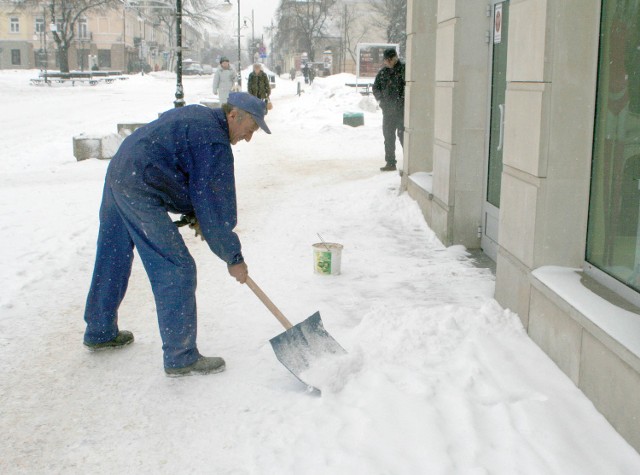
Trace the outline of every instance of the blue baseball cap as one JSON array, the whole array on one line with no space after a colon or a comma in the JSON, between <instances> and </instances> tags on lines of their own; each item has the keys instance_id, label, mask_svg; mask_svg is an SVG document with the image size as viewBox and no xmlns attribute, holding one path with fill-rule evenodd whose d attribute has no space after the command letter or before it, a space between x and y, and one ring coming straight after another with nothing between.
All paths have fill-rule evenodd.
<instances>
[{"instance_id":1,"label":"blue baseball cap","mask_svg":"<svg viewBox=\"0 0 640 475\"><path fill-rule=\"evenodd\" d=\"M252 116L261 129L268 134L272 134L264 120L264 117L266 113L266 104L265 102L250 94L245 92L231 92L228 97L227 103L252 115Z\"/></svg>"}]
</instances>

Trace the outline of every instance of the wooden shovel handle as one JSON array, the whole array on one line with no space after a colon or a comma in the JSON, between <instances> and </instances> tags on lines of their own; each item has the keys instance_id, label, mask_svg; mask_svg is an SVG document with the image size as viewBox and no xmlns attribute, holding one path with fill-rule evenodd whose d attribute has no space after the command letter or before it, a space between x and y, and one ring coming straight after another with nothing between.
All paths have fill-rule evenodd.
<instances>
[{"instance_id":1,"label":"wooden shovel handle","mask_svg":"<svg viewBox=\"0 0 640 475\"><path fill-rule=\"evenodd\" d=\"M276 306L260 288L251 278L252 277L247 276L246 283L249 287L260 300L278 320L283 326L286 330L291 329L293 325L289 321Z\"/></svg>"}]
</instances>

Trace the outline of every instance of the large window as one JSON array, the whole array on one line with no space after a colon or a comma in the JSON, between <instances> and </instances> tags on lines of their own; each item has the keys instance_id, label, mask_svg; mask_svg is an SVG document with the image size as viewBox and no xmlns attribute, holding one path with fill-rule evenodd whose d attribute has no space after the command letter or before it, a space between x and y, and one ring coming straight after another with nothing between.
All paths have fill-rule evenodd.
<instances>
[{"instance_id":1,"label":"large window","mask_svg":"<svg viewBox=\"0 0 640 475\"><path fill-rule=\"evenodd\" d=\"M20 27L19 18L17 17L11 17L10 20L10 32L13 33L19 33L20 31Z\"/></svg>"},{"instance_id":2,"label":"large window","mask_svg":"<svg viewBox=\"0 0 640 475\"><path fill-rule=\"evenodd\" d=\"M79 19L78 22L78 39L88 39L89 37L87 24L87 20L85 19Z\"/></svg>"},{"instance_id":3,"label":"large window","mask_svg":"<svg viewBox=\"0 0 640 475\"><path fill-rule=\"evenodd\" d=\"M633 289L640 291L640 29L640 0L603 0L602 7L597 96L587 247L586 261Z\"/></svg>"}]
</instances>

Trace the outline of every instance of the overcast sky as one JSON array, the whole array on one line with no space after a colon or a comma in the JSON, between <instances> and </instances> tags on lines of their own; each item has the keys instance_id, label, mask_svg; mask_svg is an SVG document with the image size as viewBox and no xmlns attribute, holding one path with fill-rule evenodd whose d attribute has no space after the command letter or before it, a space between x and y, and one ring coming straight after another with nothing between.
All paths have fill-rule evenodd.
<instances>
[{"instance_id":1,"label":"overcast sky","mask_svg":"<svg viewBox=\"0 0 640 475\"><path fill-rule=\"evenodd\" d=\"M241 23L244 23L244 19L248 19L247 24L249 28L241 32L241 35L246 35L247 30L251 35L251 24L250 20L252 16L252 8L254 15L254 33L256 38L260 38L263 33L266 35L262 28L270 25L280 1L281 0L240 0L240 5ZM224 13L228 20L226 28L233 35L237 29L237 19L238 9L237 11L238 0L230 0L233 5L231 11Z\"/></svg>"}]
</instances>

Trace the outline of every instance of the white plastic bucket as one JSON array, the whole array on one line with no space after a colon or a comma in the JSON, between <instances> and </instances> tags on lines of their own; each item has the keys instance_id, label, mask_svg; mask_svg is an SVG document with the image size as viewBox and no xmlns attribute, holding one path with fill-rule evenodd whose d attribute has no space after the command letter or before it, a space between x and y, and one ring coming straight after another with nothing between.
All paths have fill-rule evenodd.
<instances>
[{"instance_id":1,"label":"white plastic bucket","mask_svg":"<svg viewBox=\"0 0 640 475\"><path fill-rule=\"evenodd\" d=\"M343 245L336 243L316 243L312 245L313 251L313 259L314 271L316 274L327 275L335 275L340 274L341 264L341 254L343 247Z\"/></svg>"}]
</instances>

